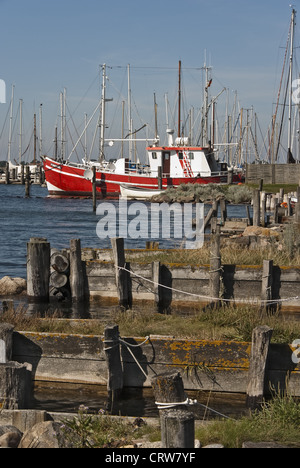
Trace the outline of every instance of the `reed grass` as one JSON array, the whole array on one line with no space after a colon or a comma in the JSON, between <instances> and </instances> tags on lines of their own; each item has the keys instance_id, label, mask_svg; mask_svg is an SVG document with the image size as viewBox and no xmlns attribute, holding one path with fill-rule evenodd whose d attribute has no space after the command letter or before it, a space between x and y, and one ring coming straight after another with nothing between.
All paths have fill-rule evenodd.
<instances>
[{"instance_id":1,"label":"reed grass","mask_svg":"<svg viewBox=\"0 0 300 468\"><path fill-rule=\"evenodd\" d=\"M108 322L114 322L119 326L121 337L145 337L151 335L165 335L174 337L178 339L205 340L226 340L242 342L251 342L253 329L260 325L268 325L274 330L272 339L272 343L291 343L300 336L300 323L295 320L284 320L279 310L271 315L263 314L259 306L240 306L231 304L222 306L213 310L194 305L194 310L184 315L180 312L173 311L171 315L167 315L154 313L151 307L142 307L126 312L117 309L113 310ZM60 313L48 314L42 318L37 315L28 315L25 307L18 307L14 310L0 313L0 323L11 323L17 331L89 335L103 335L106 324L105 320L84 320L74 321L61 318Z\"/></svg>"},{"instance_id":2,"label":"reed grass","mask_svg":"<svg viewBox=\"0 0 300 468\"><path fill-rule=\"evenodd\" d=\"M279 444L285 444L291 447L299 447L300 433L300 405L298 401L290 395L282 395L275 393L270 401L265 402L261 411L237 420L221 420L212 422L208 425L203 426L196 428L196 438L200 440L202 445L207 445L213 443L220 443L226 448L241 448L244 442L248 441L255 442L276 442Z\"/></svg>"}]
</instances>

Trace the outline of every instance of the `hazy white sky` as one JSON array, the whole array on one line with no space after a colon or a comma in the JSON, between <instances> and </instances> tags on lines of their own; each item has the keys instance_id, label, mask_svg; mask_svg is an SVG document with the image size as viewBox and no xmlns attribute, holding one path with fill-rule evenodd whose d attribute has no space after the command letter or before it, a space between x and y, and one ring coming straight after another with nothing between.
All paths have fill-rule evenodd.
<instances>
[{"instance_id":1,"label":"hazy white sky","mask_svg":"<svg viewBox=\"0 0 300 468\"><path fill-rule=\"evenodd\" d=\"M1 130L7 118L12 84L15 85L14 127L17 141L18 128L17 113L20 98L24 101L24 139L30 136L34 111L38 113L39 105L43 103L43 121L45 151L50 150L54 136L54 129L59 113L59 94L66 86L68 99L68 109L79 129L85 112L90 116L97 103L100 93L99 64L106 63L114 68L108 70L109 82L108 91L115 99L108 117L112 120L115 114L113 106L126 97L126 67L128 63L132 65L132 91L140 120L135 125L153 120L153 93L156 93L161 115L164 115L164 94L169 92L170 108L175 104L178 60L183 62L186 106L201 107L203 77L202 72L194 70L203 66L206 51L207 60L212 67L214 79L211 92L214 97L226 86L231 106L235 90L241 106L248 109L253 105L263 130L267 131L276 99L285 47L288 35L291 11L287 0L120 0L0 0L1 73L0 78L5 80L7 88L7 104L0 104L0 159L5 159L7 129ZM116 91L122 86L122 96ZM300 5L300 0L296 0L295 8ZM227 98L224 92L223 103Z\"/></svg>"}]
</instances>

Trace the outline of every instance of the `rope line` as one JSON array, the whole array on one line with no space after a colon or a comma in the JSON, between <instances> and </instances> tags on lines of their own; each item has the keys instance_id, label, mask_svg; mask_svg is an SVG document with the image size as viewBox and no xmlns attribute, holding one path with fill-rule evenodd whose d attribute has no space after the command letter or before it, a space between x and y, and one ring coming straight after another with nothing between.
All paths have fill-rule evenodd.
<instances>
[{"instance_id":1,"label":"rope line","mask_svg":"<svg viewBox=\"0 0 300 468\"><path fill-rule=\"evenodd\" d=\"M231 303L236 303L236 300L234 299L216 298L197 294L189 292L184 291L164 285L144 277L133 272L124 267L117 266L117 268L131 274L137 278L141 279L154 285L163 288L179 293L194 297L201 299L205 299L209 301L221 301ZM263 300L259 300L260 304L269 304L269 305L287 302L295 300L299 300L299 296L295 296L295 297L283 299ZM245 302L251 304L256 301L248 301Z\"/></svg>"}]
</instances>

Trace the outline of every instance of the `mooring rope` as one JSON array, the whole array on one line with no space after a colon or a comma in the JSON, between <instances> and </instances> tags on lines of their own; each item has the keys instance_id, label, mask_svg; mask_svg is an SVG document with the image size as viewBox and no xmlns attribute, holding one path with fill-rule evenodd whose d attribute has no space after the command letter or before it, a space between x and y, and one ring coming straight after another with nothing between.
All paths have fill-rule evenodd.
<instances>
[{"instance_id":1,"label":"mooring rope","mask_svg":"<svg viewBox=\"0 0 300 468\"><path fill-rule=\"evenodd\" d=\"M137 274L127 269L125 266L123 267L118 266L117 269L125 271L138 278L159 287L167 289L172 291L201 299L204 299L208 301L219 301L231 303L235 303L238 302L234 299L215 298L184 291L174 288L161 284ZM299 300L299 296L294 296L296 297L282 299L262 300L258 301L260 304L266 304L270 305L275 304ZM248 304L252 304L256 302L256 301L242 301Z\"/></svg>"}]
</instances>

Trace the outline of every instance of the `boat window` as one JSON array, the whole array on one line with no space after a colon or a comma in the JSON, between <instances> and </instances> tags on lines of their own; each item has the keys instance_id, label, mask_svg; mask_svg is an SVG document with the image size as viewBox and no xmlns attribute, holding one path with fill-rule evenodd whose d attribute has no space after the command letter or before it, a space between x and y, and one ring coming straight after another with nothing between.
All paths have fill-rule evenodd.
<instances>
[{"instance_id":1,"label":"boat window","mask_svg":"<svg viewBox=\"0 0 300 468\"><path fill-rule=\"evenodd\" d=\"M194 160L194 153L190 152L189 154L189 158L190 160Z\"/></svg>"},{"instance_id":2,"label":"boat window","mask_svg":"<svg viewBox=\"0 0 300 468\"><path fill-rule=\"evenodd\" d=\"M158 153L154 152L152 154L152 159L157 159L157 154Z\"/></svg>"},{"instance_id":3,"label":"boat window","mask_svg":"<svg viewBox=\"0 0 300 468\"><path fill-rule=\"evenodd\" d=\"M183 153L181 152L178 153L179 160L183 160Z\"/></svg>"}]
</instances>

